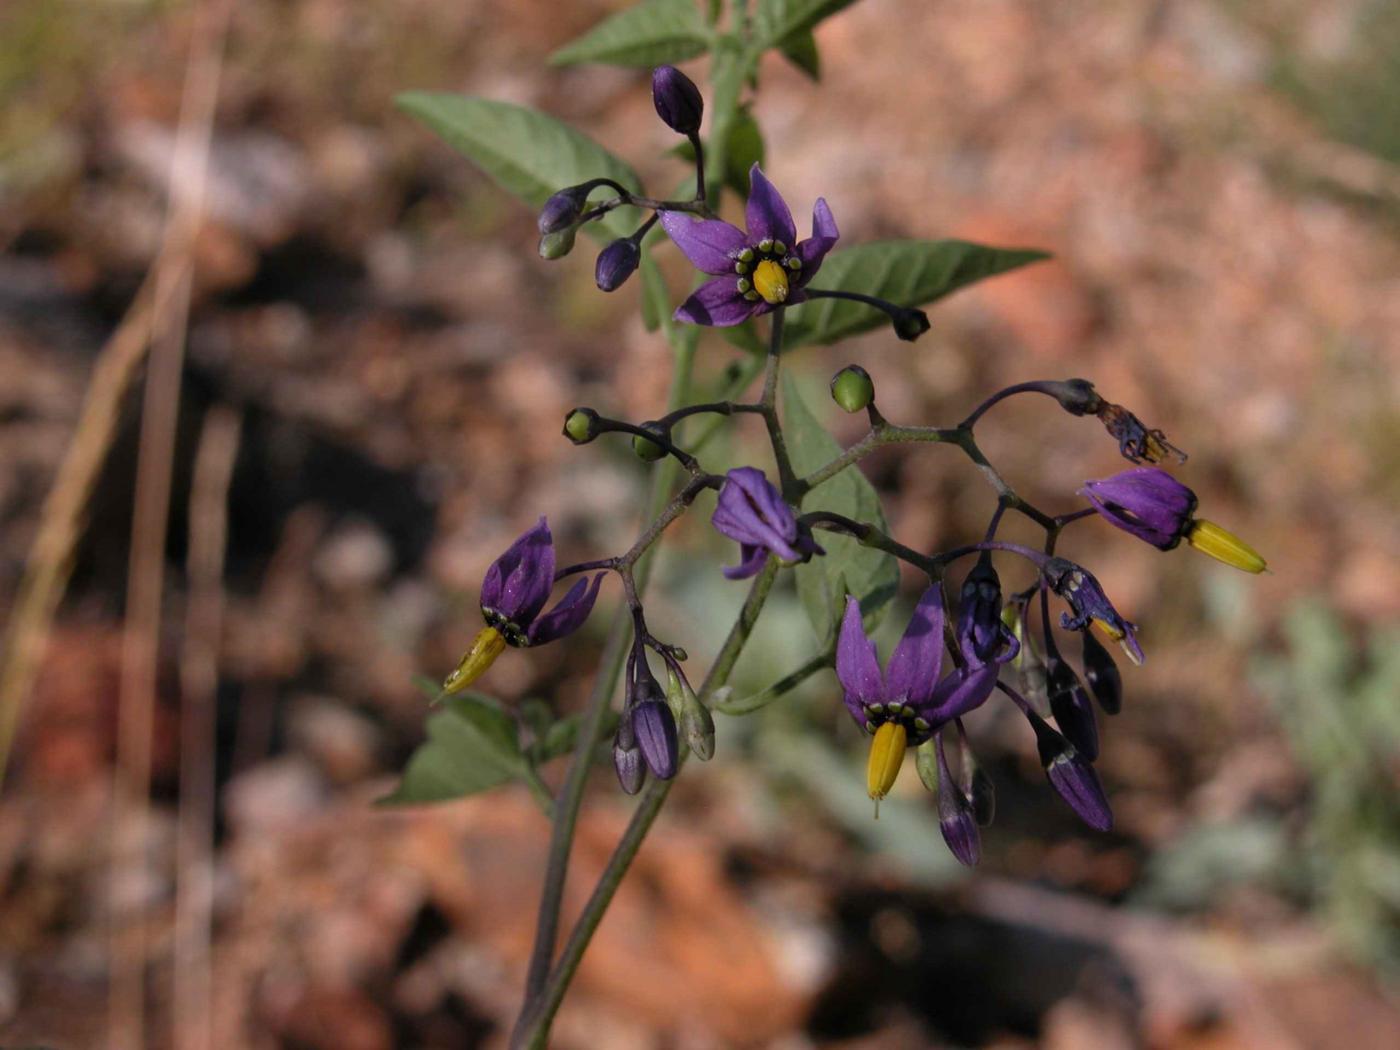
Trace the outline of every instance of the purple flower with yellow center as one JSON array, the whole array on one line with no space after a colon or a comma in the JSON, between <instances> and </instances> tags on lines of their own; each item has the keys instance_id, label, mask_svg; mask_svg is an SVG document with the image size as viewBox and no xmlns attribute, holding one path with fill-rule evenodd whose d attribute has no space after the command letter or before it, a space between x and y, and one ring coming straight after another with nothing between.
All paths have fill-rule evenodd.
<instances>
[{"instance_id":1,"label":"purple flower with yellow center","mask_svg":"<svg viewBox=\"0 0 1400 1050\"><path fill-rule=\"evenodd\" d=\"M1143 467L1125 471L1106 479L1086 482L1081 491L1099 514L1113 525L1163 550L1172 550L1184 538L1193 547L1221 561L1247 572L1260 573L1267 567L1264 559L1241 539L1213 522L1193 517L1198 501L1195 493L1166 472L1156 467Z\"/></svg>"},{"instance_id":2,"label":"purple flower with yellow center","mask_svg":"<svg viewBox=\"0 0 1400 1050\"><path fill-rule=\"evenodd\" d=\"M1141 665L1145 658L1136 636L1136 625L1124 619L1111 604L1097 579L1085 569L1063 558L1052 557L1044 564L1043 573L1051 588L1070 604L1073 614L1062 613L1061 626L1067 630L1087 630L1091 624L1100 628L1109 638L1119 643L1134 664Z\"/></svg>"},{"instance_id":3,"label":"purple flower with yellow center","mask_svg":"<svg viewBox=\"0 0 1400 1050\"><path fill-rule=\"evenodd\" d=\"M908 746L923 743L945 723L984 703L996 684L996 664L976 669L961 669L938 681L942 662L944 613L940 590L935 586L928 588L918 602L907 627L882 674L875 644L865 634L858 600L849 596L838 639L835 670L844 690L845 705L855 721L873 736L867 771L868 794L877 802L887 795L896 778Z\"/></svg>"},{"instance_id":4,"label":"purple flower with yellow center","mask_svg":"<svg viewBox=\"0 0 1400 1050\"><path fill-rule=\"evenodd\" d=\"M550 642L571 633L583 624L594 605L603 574L580 579L548 613L541 614L555 583L555 551L545 516L541 516L535 526L519 537L488 569L481 588L480 606L487 625L478 635L456 669L443 681L444 694L456 693L469 686L486 671L507 645L521 648Z\"/></svg>"},{"instance_id":5,"label":"purple flower with yellow center","mask_svg":"<svg viewBox=\"0 0 1400 1050\"><path fill-rule=\"evenodd\" d=\"M716 278L702 285L674 313L677 320L695 324L724 327L736 325L783 305L805 301L804 289L838 239L839 232L825 199L818 198L813 208L812 237L797 243L795 225L787 203L764 175L757 163L750 171L750 193L746 213L747 232L719 219L698 219L686 212L662 211L661 225L693 265Z\"/></svg>"},{"instance_id":6,"label":"purple flower with yellow center","mask_svg":"<svg viewBox=\"0 0 1400 1050\"><path fill-rule=\"evenodd\" d=\"M801 526L779 492L756 467L730 469L721 491L711 520L717 531L741 544L741 560L738 565L722 569L729 579L740 579L757 575L770 552L789 563L806 562L812 555L825 553L812 537L809 529Z\"/></svg>"}]
</instances>

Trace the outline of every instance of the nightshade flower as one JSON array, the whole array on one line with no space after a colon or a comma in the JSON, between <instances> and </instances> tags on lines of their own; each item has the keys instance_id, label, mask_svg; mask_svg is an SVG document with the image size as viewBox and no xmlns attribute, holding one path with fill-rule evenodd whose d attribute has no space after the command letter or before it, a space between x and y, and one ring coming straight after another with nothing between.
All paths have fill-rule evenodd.
<instances>
[{"instance_id":1,"label":"nightshade flower","mask_svg":"<svg viewBox=\"0 0 1400 1050\"><path fill-rule=\"evenodd\" d=\"M1115 526L1164 551L1176 548L1189 525L1198 501L1193 491L1159 468L1141 467L1124 471L1107 479L1087 481L1081 492L1100 515Z\"/></svg>"},{"instance_id":2,"label":"nightshade flower","mask_svg":"<svg viewBox=\"0 0 1400 1050\"><path fill-rule=\"evenodd\" d=\"M686 212L662 211L660 223L691 263L703 272L717 276L700 287L675 313L676 320L702 325L730 327L782 305L800 303L807 297L803 291L839 238L839 232L825 199L818 198L813 208L812 237L797 243L795 225L788 205L755 163L750 170L750 194L746 210L747 233L720 219L698 219Z\"/></svg>"},{"instance_id":3,"label":"nightshade flower","mask_svg":"<svg viewBox=\"0 0 1400 1050\"><path fill-rule=\"evenodd\" d=\"M1136 636L1136 625L1124 619L1110 603L1097 579L1085 569L1063 558L1053 557L1046 562L1043 572L1052 589L1069 603L1074 615L1061 613L1061 626L1067 630L1084 630L1094 623L1113 640L1119 642L1133 664L1141 665L1145 658Z\"/></svg>"},{"instance_id":4,"label":"nightshade flower","mask_svg":"<svg viewBox=\"0 0 1400 1050\"><path fill-rule=\"evenodd\" d=\"M1004 663L1016 657L1020 650L1020 643L1002 620L1002 594L999 579L988 554L984 552L961 586L958 624L956 633L959 649L969 665L981 665L991 662Z\"/></svg>"},{"instance_id":5,"label":"nightshade flower","mask_svg":"<svg viewBox=\"0 0 1400 1050\"><path fill-rule=\"evenodd\" d=\"M548 613L540 615L554 586L555 556L551 534L544 516L540 517L536 525L518 538L488 569L481 588L480 605L487 626L477 635L470 649L442 685L445 694L464 690L486 671L507 645L521 648L549 642L571 633L583 624L594 605L603 574L580 579Z\"/></svg>"},{"instance_id":6,"label":"nightshade flower","mask_svg":"<svg viewBox=\"0 0 1400 1050\"><path fill-rule=\"evenodd\" d=\"M717 531L741 544L741 562L737 565L722 570L729 579L740 579L757 575L770 552L789 563L806 562L812 555L825 553L805 528L800 526L791 508L784 502L780 493L757 468L743 466L729 471L711 520Z\"/></svg>"},{"instance_id":7,"label":"nightshade flower","mask_svg":"<svg viewBox=\"0 0 1400 1050\"><path fill-rule=\"evenodd\" d=\"M873 736L867 771L868 794L877 802L887 795L897 776L907 747L927 740L943 724L982 704L995 686L997 671L995 664L969 672L964 668L938 681L942 660L944 611L938 586L925 590L882 675L874 642L865 636L858 600L848 597L837 646L836 673L843 687L845 703L854 720Z\"/></svg>"}]
</instances>

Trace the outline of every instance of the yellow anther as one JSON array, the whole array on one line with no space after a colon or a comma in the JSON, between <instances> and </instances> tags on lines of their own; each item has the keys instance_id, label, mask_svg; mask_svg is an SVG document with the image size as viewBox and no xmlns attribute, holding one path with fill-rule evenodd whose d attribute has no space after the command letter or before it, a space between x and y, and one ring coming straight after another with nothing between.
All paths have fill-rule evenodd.
<instances>
[{"instance_id":1,"label":"yellow anther","mask_svg":"<svg viewBox=\"0 0 1400 1050\"><path fill-rule=\"evenodd\" d=\"M1268 568L1264 558L1233 533L1207 520L1198 519L1193 521L1186 535L1187 542L1196 549L1224 563L1247 572L1256 574L1264 572Z\"/></svg>"},{"instance_id":2,"label":"yellow anther","mask_svg":"<svg viewBox=\"0 0 1400 1050\"><path fill-rule=\"evenodd\" d=\"M1092 624L1111 640L1118 643L1124 653L1135 666L1140 666L1144 662L1136 650L1126 642L1126 634L1122 631L1107 621L1093 617Z\"/></svg>"},{"instance_id":3,"label":"yellow anther","mask_svg":"<svg viewBox=\"0 0 1400 1050\"><path fill-rule=\"evenodd\" d=\"M493 627L487 627L478 633L471 647L463 657L456 669L447 676L443 683L444 695L460 692L470 686L486 671L505 648L507 643L500 631Z\"/></svg>"},{"instance_id":4,"label":"yellow anther","mask_svg":"<svg viewBox=\"0 0 1400 1050\"><path fill-rule=\"evenodd\" d=\"M786 271L776 262L765 259L758 264L753 273L753 285L764 300L771 305L777 305L785 302L789 293L789 283Z\"/></svg>"},{"instance_id":5,"label":"yellow anther","mask_svg":"<svg viewBox=\"0 0 1400 1050\"><path fill-rule=\"evenodd\" d=\"M907 731L901 723L886 721L879 726L872 741L867 770L867 784L869 797L876 802L878 816L878 802L888 794L896 779L905 754L907 743Z\"/></svg>"}]
</instances>

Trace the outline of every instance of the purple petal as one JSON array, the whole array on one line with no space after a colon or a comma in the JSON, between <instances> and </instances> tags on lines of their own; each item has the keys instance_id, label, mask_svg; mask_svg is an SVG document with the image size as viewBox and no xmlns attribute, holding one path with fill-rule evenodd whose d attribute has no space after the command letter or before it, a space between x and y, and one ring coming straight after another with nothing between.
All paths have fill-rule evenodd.
<instances>
[{"instance_id":1,"label":"purple petal","mask_svg":"<svg viewBox=\"0 0 1400 1050\"><path fill-rule=\"evenodd\" d=\"M741 560L738 565L722 568L723 575L730 579L742 579L751 577L758 574L762 569L768 557L768 551L764 548L756 545L741 544Z\"/></svg>"},{"instance_id":2,"label":"purple petal","mask_svg":"<svg viewBox=\"0 0 1400 1050\"><path fill-rule=\"evenodd\" d=\"M555 558L551 535L545 517L541 516L536 525L521 536L489 567L482 584L481 605L503 615L507 619L522 627L528 626L546 602L554 582Z\"/></svg>"},{"instance_id":3,"label":"purple petal","mask_svg":"<svg viewBox=\"0 0 1400 1050\"><path fill-rule=\"evenodd\" d=\"M1165 472L1153 466L1125 471L1106 479L1087 482L1081 492L1104 518L1117 527L1163 550L1174 548L1189 524L1197 503L1195 493Z\"/></svg>"},{"instance_id":4,"label":"purple petal","mask_svg":"<svg viewBox=\"0 0 1400 1050\"><path fill-rule=\"evenodd\" d=\"M667 703L659 700L648 700L637 704L632 714L632 724L641 754L652 774L661 779L670 779L675 775L678 765L678 737L674 716Z\"/></svg>"},{"instance_id":5,"label":"purple petal","mask_svg":"<svg viewBox=\"0 0 1400 1050\"><path fill-rule=\"evenodd\" d=\"M761 546L789 561L802 561L808 552L799 547L798 527L792 511L783 500L781 495L760 470L750 467L729 470L712 518L713 526L724 535L743 544Z\"/></svg>"},{"instance_id":6,"label":"purple petal","mask_svg":"<svg viewBox=\"0 0 1400 1050\"><path fill-rule=\"evenodd\" d=\"M782 197L755 162L750 171L750 193L746 210L746 220L748 228L748 239L752 244L767 239L779 240L790 249L796 244L796 229L790 210Z\"/></svg>"},{"instance_id":7,"label":"purple petal","mask_svg":"<svg viewBox=\"0 0 1400 1050\"><path fill-rule=\"evenodd\" d=\"M1047 777L1058 794L1090 828L1103 832L1110 831L1113 823L1112 812L1094 767L1071 750L1053 760L1046 768Z\"/></svg>"},{"instance_id":8,"label":"purple petal","mask_svg":"<svg viewBox=\"0 0 1400 1050\"><path fill-rule=\"evenodd\" d=\"M823 198L818 198L814 205L813 216L813 236L799 243L795 249L802 263L802 269L795 283L800 287L806 284L819 270L826 254L833 248L839 238L839 231L828 206ZM789 303L793 299L790 292Z\"/></svg>"},{"instance_id":9,"label":"purple petal","mask_svg":"<svg viewBox=\"0 0 1400 1050\"><path fill-rule=\"evenodd\" d=\"M890 659L885 672L889 700L906 702L918 708L927 702L938 680L942 661L944 611L939 587L930 586L921 597L912 615L908 626Z\"/></svg>"},{"instance_id":10,"label":"purple petal","mask_svg":"<svg viewBox=\"0 0 1400 1050\"><path fill-rule=\"evenodd\" d=\"M754 314L759 307L765 305L762 300L754 302L745 299L737 290L737 277L717 277L700 286L674 313L675 320L692 324L723 327L740 324Z\"/></svg>"},{"instance_id":11,"label":"purple petal","mask_svg":"<svg viewBox=\"0 0 1400 1050\"><path fill-rule=\"evenodd\" d=\"M593 579L590 586L586 579L579 579L558 603L546 614L529 626L528 635L531 644L543 644L563 637L578 629L588 617L596 600L603 573L599 573Z\"/></svg>"},{"instance_id":12,"label":"purple petal","mask_svg":"<svg viewBox=\"0 0 1400 1050\"><path fill-rule=\"evenodd\" d=\"M662 211L660 217L661 225L691 263L703 272L716 275L734 272L734 256L747 245L748 239L742 230L724 221L715 219L698 219L686 212Z\"/></svg>"},{"instance_id":13,"label":"purple petal","mask_svg":"<svg viewBox=\"0 0 1400 1050\"><path fill-rule=\"evenodd\" d=\"M919 708L919 714L934 725L941 725L982 705L989 698L997 683L1000 665L993 663L981 666L961 668L946 676L935 688L927 704Z\"/></svg>"},{"instance_id":14,"label":"purple petal","mask_svg":"<svg viewBox=\"0 0 1400 1050\"><path fill-rule=\"evenodd\" d=\"M875 643L865 636L859 602L855 597L849 596L839 635L836 662L836 673L844 689L846 705L858 723L864 725L867 719L863 709L866 704L884 702L885 696Z\"/></svg>"}]
</instances>

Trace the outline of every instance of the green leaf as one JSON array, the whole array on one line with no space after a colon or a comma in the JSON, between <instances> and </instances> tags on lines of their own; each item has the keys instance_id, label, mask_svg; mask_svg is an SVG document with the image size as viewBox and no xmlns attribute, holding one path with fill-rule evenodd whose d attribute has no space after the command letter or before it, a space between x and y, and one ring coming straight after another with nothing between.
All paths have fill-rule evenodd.
<instances>
[{"instance_id":1,"label":"green leaf","mask_svg":"<svg viewBox=\"0 0 1400 1050\"><path fill-rule=\"evenodd\" d=\"M555 191L597 177L608 177L638 193L641 184L631 167L582 133L539 111L504 102L452 94L412 92L398 96L398 107L421 120L491 177L498 185L538 210ZM601 241L629 235L639 223L639 211L625 206L584 227Z\"/></svg>"},{"instance_id":2,"label":"green leaf","mask_svg":"<svg viewBox=\"0 0 1400 1050\"><path fill-rule=\"evenodd\" d=\"M709 49L710 33L692 0L644 0L605 19L589 31L556 51L549 60L552 65L568 65L592 62L643 68L678 62L701 55Z\"/></svg>"},{"instance_id":3,"label":"green leaf","mask_svg":"<svg viewBox=\"0 0 1400 1050\"><path fill-rule=\"evenodd\" d=\"M781 41L778 48L782 55L814 81L820 81L820 58L815 38L810 28L793 34Z\"/></svg>"},{"instance_id":4,"label":"green leaf","mask_svg":"<svg viewBox=\"0 0 1400 1050\"><path fill-rule=\"evenodd\" d=\"M758 334L755 321L751 319L736 326L727 326L719 329L723 338L733 346L752 354L765 354L767 349L766 343Z\"/></svg>"},{"instance_id":5,"label":"green leaf","mask_svg":"<svg viewBox=\"0 0 1400 1050\"><path fill-rule=\"evenodd\" d=\"M885 552L865 547L853 538L823 531L817 539L827 553L795 568L797 591L821 647L829 646L846 592L859 598L867 626L872 628L897 590L899 571L895 558ZM790 372L783 374L783 418L788 450L798 476L810 473L843 451L806 404ZM885 529L885 521L876 490L857 468L851 467L811 491L803 501L802 511L827 510Z\"/></svg>"},{"instance_id":6,"label":"green leaf","mask_svg":"<svg viewBox=\"0 0 1400 1050\"><path fill-rule=\"evenodd\" d=\"M813 282L817 287L859 293L884 299L906 307L931 303L973 283L1049 257L1048 253L1036 250L995 248L957 240L924 241L902 240L864 244L830 253ZM890 322L887 315L873 307L845 300L819 299L789 309L784 348L813 344L828 344Z\"/></svg>"},{"instance_id":7,"label":"green leaf","mask_svg":"<svg viewBox=\"0 0 1400 1050\"><path fill-rule=\"evenodd\" d=\"M642 284L641 309L644 326L647 332L655 332L671 311L668 288L664 277L650 250L644 250L641 257L640 274Z\"/></svg>"},{"instance_id":8,"label":"green leaf","mask_svg":"<svg viewBox=\"0 0 1400 1050\"><path fill-rule=\"evenodd\" d=\"M821 21L850 5L855 0L761 0L755 19L755 41L762 48L778 47L795 35L810 30Z\"/></svg>"},{"instance_id":9,"label":"green leaf","mask_svg":"<svg viewBox=\"0 0 1400 1050\"><path fill-rule=\"evenodd\" d=\"M724 184L742 198L747 198L749 191L749 169L756 163L762 166L765 160L765 148L760 128L746 105L736 111L726 140ZM693 163L695 158L694 147L688 142L682 142L670 152L688 162Z\"/></svg>"},{"instance_id":10,"label":"green leaf","mask_svg":"<svg viewBox=\"0 0 1400 1050\"><path fill-rule=\"evenodd\" d=\"M494 699L481 694L471 692L449 698L427 721L427 741L418 747L410 759L399 785L392 793L379 801L383 805L415 804L453 799L483 791L525 774L526 766L519 748L516 723Z\"/></svg>"}]
</instances>

